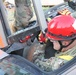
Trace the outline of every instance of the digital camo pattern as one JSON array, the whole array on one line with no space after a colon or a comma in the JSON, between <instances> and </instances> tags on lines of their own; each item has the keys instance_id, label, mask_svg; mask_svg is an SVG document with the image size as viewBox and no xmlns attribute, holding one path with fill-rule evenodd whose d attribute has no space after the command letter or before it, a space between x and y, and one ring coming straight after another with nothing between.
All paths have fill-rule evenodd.
<instances>
[{"instance_id":1,"label":"digital camo pattern","mask_svg":"<svg viewBox=\"0 0 76 75\"><path fill-rule=\"evenodd\" d=\"M5 59L1 62L0 63L0 75L33 75L30 73L26 70L26 71L22 69L20 69L22 68L17 65L12 63ZM12 61L12 58L11 59Z\"/></svg>"},{"instance_id":2,"label":"digital camo pattern","mask_svg":"<svg viewBox=\"0 0 76 75\"><path fill-rule=\"evenodd\" d=\"M28 25L30 19L32 18L33 14L31 6L31 1L29 0L15 0L16 9L15 12L15 25L17 29L23 28Z\"/></svg>"},{"instance_id":3,"label":"digital camo pattern","mask_svg":"<svg viewBox=\"0 0 76 75\"><path fill-rule=\"evenodd\" d=\"M60 67L67 62L69 61L61 58L59 58L59 56L64 55L68 55L73 57L76 56L76 46L74 47L73 48L66 51L67 52L62 52L58 54L57 53L55 57L48 58L50 59L45 59L44 56L44 50L37 50L35 51L33 56L34 58L33 57L33 62L38 66L45 71L49 72L50 71L58 69Z\"/></svg>"},{"instance_id":4,"label":"digital camo pattern","mask_svg":"<svg viewBox=\"0 0 76 75\"><path fill-rule=\"evenodd\" d=\"M31 5L31 0L14 0L15 4L15 5L12 4L7 1L4 1L4 4L6 8L6 12L9 25L10 29L12 33L16 32L17 30L24 29L28 24L33 16L33 13Z\"/></svg>"}]
</instances>

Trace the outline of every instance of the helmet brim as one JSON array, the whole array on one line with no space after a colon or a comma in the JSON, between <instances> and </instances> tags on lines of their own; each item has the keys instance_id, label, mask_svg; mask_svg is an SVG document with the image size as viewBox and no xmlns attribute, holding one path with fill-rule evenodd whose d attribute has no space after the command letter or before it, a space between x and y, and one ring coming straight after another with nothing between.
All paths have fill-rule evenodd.
<instances>
[{"instance_id":1,"label":"helmet brim","mask_svg":"<svg viewBox=\"0 0 76 75\"><path fill-rule=\"evenodd\" d=\"M61 37L63 38L59 37L53 36L48 33L46 33L46 38L53 40L58 40L56 41L65 40L69 40L76 39L76 35L72 37L69 37L69 36L65 38Z\"/></svg>"},{"instance_id":2,"label":"helmet brim","mask_svg":"<svg viewBox=\"0 0 76 75\"><path fill-rule=\"evenodd\" d=\"M53 36L49 35L51 34L46 33L46 37L49 39L56 40L63 40L63 39Z\"/></svg>"}]
</instances>

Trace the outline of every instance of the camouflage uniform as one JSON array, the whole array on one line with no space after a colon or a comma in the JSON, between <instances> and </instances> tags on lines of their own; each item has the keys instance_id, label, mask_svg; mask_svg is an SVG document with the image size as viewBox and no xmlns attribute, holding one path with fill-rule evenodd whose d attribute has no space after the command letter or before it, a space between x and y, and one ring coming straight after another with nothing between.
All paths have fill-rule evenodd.
<instances>
[{"instance_id":1,"label":"camouflage uniform","mask_svg":"<svg viewBox=\"0 0 76 75\"><path fill-rule=\"evenodd\" d=\"M14 64L7 61L8 60L3 60L0 64L0 69L1 67L0 72L1 75L32 75L30 73L25 71L18 66ZM1 74L1 73L2 73L3 74Z\"/></svg>"},{"instance_id":2,"label":"camouflage uniform","mask_svg":"<svg viewBox=\"0 0 76 75\"><path fill-rule=\"evenodd\" d=\"M29 0L15 0L16 9L15 10L15 27L18 29L22 29L26 27L24 26L27 26L29 22L30 19L32 18L33 14L31 6L31 1Z\"/></svg>"},{"instance_id":3,"label":"camouflage uniform","mask_svg":"<svg viewBox=\"0 0 76 75\"><path fill-rule=\"evenodd\" d=\"M76 46L74 47L73 48L68 50L65 52L56 53L55 56L56 57L52 57L48 59L45 59L44 56L44 52L46 51L37 49L36 50L33 55L33 63L34 63L38 66L45 71L49 72L49 71L58 69L58 68L70 60L75 56L76 56ZM64 57L65 58L61 58L60 56ZM67 55L67 60L66 58ZM70 58L70 59L69 60L69 58Z\"/></svg>"}]
</instances>

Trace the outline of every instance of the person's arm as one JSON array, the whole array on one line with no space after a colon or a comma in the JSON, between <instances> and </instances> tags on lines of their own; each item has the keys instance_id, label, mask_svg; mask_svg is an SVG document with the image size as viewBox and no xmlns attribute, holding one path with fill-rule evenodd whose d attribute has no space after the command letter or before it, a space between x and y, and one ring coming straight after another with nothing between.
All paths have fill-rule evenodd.
<instances>
[{"instance_id":1,"label":"person's arm","mask_svg":"<svg viewBox=\"0 0 76 75\"><path fill-rule=\"evenodd\" d=\"M29 53L28 51L27 59L32 62L34 62L34 60L38 58L38 56L45 54L44 53L45 45L38 43L34 43L30 48Z\"/></svg>"}]
</instances>

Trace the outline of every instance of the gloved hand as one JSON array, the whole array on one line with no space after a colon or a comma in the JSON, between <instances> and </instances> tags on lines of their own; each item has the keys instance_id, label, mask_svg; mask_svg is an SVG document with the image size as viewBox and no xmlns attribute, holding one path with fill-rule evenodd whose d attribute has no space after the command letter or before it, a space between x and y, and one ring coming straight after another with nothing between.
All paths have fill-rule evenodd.
<instances>
[{"instance_id":1,"label":"gloved hand","mask_svg":"<svg viewBox=\"0 0 76 75\"><path fill-rule=\"evenodd\" d=\"M42 43L46 43L47 42L47 38L45 37L45 33L44 35L41 31L38 37L39 42Z\"/></svg>"}]
</instances>

